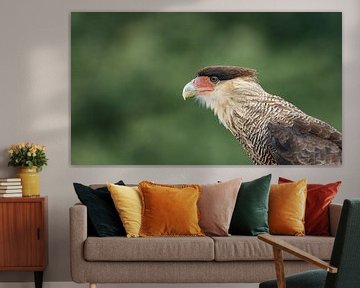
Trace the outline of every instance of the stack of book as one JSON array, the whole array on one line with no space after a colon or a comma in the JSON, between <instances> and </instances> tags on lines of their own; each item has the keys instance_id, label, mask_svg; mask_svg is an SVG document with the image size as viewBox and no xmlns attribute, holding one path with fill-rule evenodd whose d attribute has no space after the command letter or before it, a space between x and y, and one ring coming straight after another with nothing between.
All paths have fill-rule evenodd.
<instances>
[{"instance_id":1,"label":"stack of book","mask_svg":"<svg viewBox=\"0 0 360 288\"><path fill-rule=\"evenodd\" d=\"M0 198L11 197L22 197L22 190L21 179L19 178L0 178Z\"/></svg>"}]
</instances>

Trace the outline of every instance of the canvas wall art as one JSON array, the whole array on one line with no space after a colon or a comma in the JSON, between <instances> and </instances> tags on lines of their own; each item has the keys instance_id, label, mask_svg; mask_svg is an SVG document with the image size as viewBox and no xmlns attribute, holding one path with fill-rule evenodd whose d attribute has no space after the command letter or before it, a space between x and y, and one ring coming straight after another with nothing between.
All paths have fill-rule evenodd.
<instances>
[{"instance_id":1,"label":"canvas wall art","mask_svg":"<svg viewBox=\"0 0 360 288\"><path fill-rule=\"evenodd\" d=\"M342 13L229 13L192 13L72 12L71 17L71 164L76 165L320 165L341 165L342 156Z\"/></svg>"}]
</instances>

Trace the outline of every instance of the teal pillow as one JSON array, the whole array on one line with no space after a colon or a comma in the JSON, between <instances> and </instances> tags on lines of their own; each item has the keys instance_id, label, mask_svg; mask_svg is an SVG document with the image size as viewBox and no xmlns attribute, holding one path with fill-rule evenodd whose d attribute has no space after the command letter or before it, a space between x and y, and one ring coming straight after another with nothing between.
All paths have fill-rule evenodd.
<instances>
[{"instance_id":1,"label":"teal pillow","mask_svg":"<svg viewBox=\"0 0 360 288\"><path fill-rule=\"evenodd\" d=\"M251 235L255 236L262 233L269 233L268 220L268 204L271 174L267 175L249 182L243 182L240 187L230 225L229 233L233 235Z\"/></svg>"}]
</instances>

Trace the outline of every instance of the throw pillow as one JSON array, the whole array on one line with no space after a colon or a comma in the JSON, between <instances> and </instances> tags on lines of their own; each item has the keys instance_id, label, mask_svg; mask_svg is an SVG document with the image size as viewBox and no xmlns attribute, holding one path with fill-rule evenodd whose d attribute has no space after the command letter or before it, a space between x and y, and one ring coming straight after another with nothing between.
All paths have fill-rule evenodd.
<instances>
[{"instance_id":1,"label":"throw pillow","mask_svg":"<svg viewBox=\"0 0 360 288\"><path fill-rule=\"evenodd\" d=\"M255 236L261 233L269 233L268 220L268 207L269 191L271 178L271 174L270 174L248 182L243 182L240 187L230 225L229 233L235 235L250 235Z\"/></svg>"},{"instance_id":2,"label":"throw pillow","mask_svg":"<svg viewBox=\"0 0 360 288\"><path fill-rule=\"evenodd\" d=\"M306 191L307 180L305 179L293 183L275 184L271 185L269 197L269 226L271 234L294 235L299 236L303 236L305 232L304 222L306 202Z\"/></svg>"},{"instance_id":3,"label":"throw pillow","mask_svg":"<svg viewBox=\"0 0 360 288\"><path fill-rule=\"evenodd\" d=\"M143 206L142 221L140 232L140 236L172 236L176 235L181 236L202 236L203 234L198 224L199 219L198 216L197 202L200 194L200 187L197 185L188 185L178 186L157 184L143 180L138 186L141 192L142 202Z\"/></svg>"},{"instance_id":4,"label":"throw pillow","mask_svg":"<svg viewBox=\"0 0 360 288\"><path fill-rule=\"evenodd\" d=\"M127 237L139 237L139 232L141 224L141 211L142 209L140 192L138 188L136 187L121 186L112 184L108 184L107 186L110 192L116 208L125 229Z\"/></svg>"},{"instance_id":5,"label":"throw pillow","mask_svg":"<svg viewBox=\"0 0 360 288\"><path fill-rule=\"evenodd\" d=\"M308 235L329 236L329 207L336 194L341 183L341 181L338 181L334 183L322 184L307 184L307 195L305 217L305 233ZM285 178L279 177L278 183L290 183L294 181L292 181Z\"/></svg>"},{"instance_id":6,"label":"throw pillow","mask_svg":"<svg viewBox=\"0 0 360 288\"><path fill-rule=\"evenodd\" d=\"M108 236L126 236L125 230L121 222L108 189L104 187L97 189L93 189L87 186L83 185L79 183L73 183L74 188L77 195L79 199L87 208L88 219L89 227L93 229L95 236L103 237ZM116 184L125 185L121 180Z\"/></svg>"},{"instance_id":7,"label":"throw pillow","mask_svg":"<svg viewBox=\"0 0 360 288\"><path fill-rule=\"evenodd\" d=\"M238 178L225 182L215 184L203 185L200 186L201 190L201 194L198 203L200 218L199 224L204 233L208 235L219 236L229 236L229 228L237 197L242 180L242 178Z\"/></svg>"}]
</instances>

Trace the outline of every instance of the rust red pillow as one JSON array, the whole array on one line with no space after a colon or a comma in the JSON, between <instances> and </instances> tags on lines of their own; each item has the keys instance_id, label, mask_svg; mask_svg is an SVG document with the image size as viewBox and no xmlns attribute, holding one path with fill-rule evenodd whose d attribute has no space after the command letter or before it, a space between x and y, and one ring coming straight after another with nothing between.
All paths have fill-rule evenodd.
<instances>
[{"instance_id":1,"label":"rust red pillow","mask_svg":"<svg viewBox=\"0 0 360 288\"><path fill-rule=\"evenodd\" d=\"M324 184L307 184L307 195L305 217L305 235L310 235L329 236L329 206L331 202L336 195L338 188L342 181L337 181L339 182ZM286 183L293 182L293 181L285 178L279 177L278 184Z\"/></svg>"}]
</instances>

